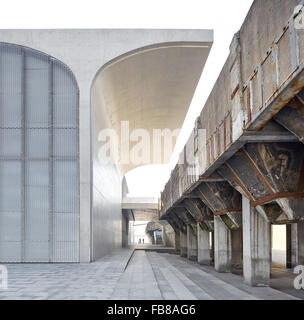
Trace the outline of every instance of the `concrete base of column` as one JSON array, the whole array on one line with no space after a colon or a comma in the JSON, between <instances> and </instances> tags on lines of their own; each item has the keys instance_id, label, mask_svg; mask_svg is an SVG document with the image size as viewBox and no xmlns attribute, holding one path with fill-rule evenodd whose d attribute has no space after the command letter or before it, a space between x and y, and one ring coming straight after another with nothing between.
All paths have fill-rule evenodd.
<instances>
[{"instance_id":1,"label":"concrete base of column","mask_svg":"<svg viewBox=\"0 0 304 320\"><path fill-rule=\"evenodd\" d=\"M180 232L175 232L174 243L175 243L174 247L175 245L175 250L177 254L180 254Z\"/></svg>"},{"instance_id":2,"label":"concrete base of column","mask_svg":"<svg viewBox=\"0 0 304 320\"><path fill-rule=\"evenodd\" d=\"M197 230L198 250L198 263L202 265L210 265L211 263L210 246L209 239L210 233L207 231L202 229L199 222L198 224L197 222Z\"/></svg>"},{"instance_id":3,"label":"concrete base of column","mask_svg":"<svg viewBox=\"0 0 304 320\"><path fill-rule=\"evenodd\" d=\"M303 221L296 223L288 225L287 226L287 234L286 238L287 242L287 268L293 268L299 265L304 265L304 222Z\"/></svg>"},{"instance_id":4,"label":"concrete base of column","mask_svg":"<svg viewBox=\"0 0 304 320\"><path fill-rule=\"evenodd\" d=\"M197 261L198 248L197 247L197 238L196 233L195 235L196 230L194 230L192 226L188 225L187 226L187 258L192 261Z\"/></svg>"},{"instance_id":5,"label":"concrete base of column","mask_svg":"<svg viewBox=\"0 0 304 320\"><path fill-rule=\"evenodd\" d=\"M180 256L183 257L187 257L187 237L186 233L180 232Z\"/></svg>"},{"instance_id":6,"label":"concrete base of column","mask_svg":"<svg viewBox=\"0 0 304 320\"><path fill-rule=\"evenodd\" d=\"M270 244L271 246L270 227L270 223L258 212L256 208L250 206L250 201L243 195L243 214L242 212L243 220L243 271L245 283L251 286L269 286L271 265Z\"/></svg>"},{"instance_id":7,"label":"concrete base of column","mask_svg":"<svg viewBox=\"0 0 304 320\"><path fill-rule=\"evenodd\" d=\"M232 269L239 270L241 270L243 267L243 258L242 233L242 229L237 229L239 230L232 230L231 232L232 252Z\"/></svg>"},{"instance_id":8,"label":"concrete base of column","mask_svg":"<svg viewBox=\"0 0 304 320\"><path fill-rule=\"evenodd\" d=\"M231 251L231 232L223 222L220 217L216 216L214 218L214 258L215 270L220 273L231 272L231 260L232 256Z\"/></svg>"}]
</instances>

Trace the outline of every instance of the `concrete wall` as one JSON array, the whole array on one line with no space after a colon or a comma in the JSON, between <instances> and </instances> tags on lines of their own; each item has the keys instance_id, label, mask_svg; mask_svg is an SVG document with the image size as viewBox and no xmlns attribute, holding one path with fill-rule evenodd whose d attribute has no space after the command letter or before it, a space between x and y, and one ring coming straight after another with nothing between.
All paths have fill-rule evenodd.
<instances>
[{"instance_id":1,"label":"concrete wall","mask_svg":"<svg viewBox=\"0 0 304 320\"><path fill-rule=\"evenodd\" d=\"M123 215L122 218L122 247L126 247L128 245L129 231L129 220L127 216L125 215Z\"/></svg>"},{"instance_id":2,"label":"concrete wall","mask_svg":"<svg viewBox=\"0 0 304 320\"><path fill-rule=\"evenodd\" d=\"M266 52L272 44L273 39L277 37L282 30L282 27L285 25L292 14L294 9L300 2L300 0L255 0L240 30L242 64L242 77L245 82L253 72L253 70L261 61Z\"/></svg>"},{"instance_id":3,"label":"concrete wall","mask_svg":"<svg viewBox=\"0 0 304 320\"><path fill-rule=\"evenodd\" d=\"M175 233L173 229L170 225L166 225L168 226L163 226L163 241L165 246L168 247L174 247L175 245Z\"/></svg>"},{"instance_id":4,"label":"concrete wall","mask_svg":"<svg viewBox=\"0 0 304 320\"><path fill-rule=\"evenodd\" d=\"M231 96L237 84L240 76L242 82L247 81L254 70L262 60L263 57L275 38L279 35L283 27L288 21L294 9L300 2L299 0L255 0L243 24L239 33L239 37L240 49L236 49L235 44L232 42L230 54L201 113L200 117L203 129L207 129L207 139L212 135L223 120L232 106L232 101ZM234 104L233 118L233 122L237 121L238 116L241 106L238 109ZM239 50L241 64L240 65L241 69L237 70L236 61Z\"/></svg>"},{"instance_id":5,"label":"concrete wall","mask_svg":"<svg viewBox=\"0 0 304 320\"><path fill-rule=\"evenodd\" d=\"M112 159L112 163L104 164L100 160L98 156L99 149L101 145L98 140L100 130L111 127L107 112L101 106L101 102L103 98L102 91L99 87L99 82L95 81L92 87L91 106L91 120L92 148L92 209L91 226L92 230L91 239L92 245L91 260L95 260L107 254L114 249L121 247L122 243L122 213L121 209L122 189L122 177L118 165L115 163L116 159Z\"/></svg>"}]
</instances>

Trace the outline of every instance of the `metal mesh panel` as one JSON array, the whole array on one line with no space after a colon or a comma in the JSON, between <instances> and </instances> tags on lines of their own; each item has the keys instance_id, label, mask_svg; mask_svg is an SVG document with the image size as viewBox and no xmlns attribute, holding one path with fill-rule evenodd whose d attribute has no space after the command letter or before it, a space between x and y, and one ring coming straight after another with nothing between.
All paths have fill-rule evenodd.
<instances>
[{"instance_id":1,"label":"metal mesh panel","mask_svg":"<svg viewBox=\"0 0 304 320\"><path fill-rule=\"evenodd\" d=\"M26 102L26 121L27 127L33 127L48 128L49 122L49 90L50 88L49 83L50 71L48 57L35 54L27 51L25 62L25 86L26 94L25 98Z\"/></svg>"},{"instance_id":2,"label":"metal mesh panel","mask_svg":"<svg viewBox=\"0 0 304 320\"><path fill-rule=\"evenodd\" d=\"M79 262L79 204L78 99L78 88L75 80L69 69L60 62L33 50L14 45L0 44L0 262Z\"/></svg>"},{"instance_id":3,"label":"metal mesh panel","mask_svg":"<svg viewBox=\"0 0 304 320\"><path fill-rule=\"evenodd\" d=\"M49 261L49 185L49 165L48 161L28 161L26 164L27 190L26 195L26 208L25 243L25 260L34 262L37 261Z\"/></svg>"},{"instance_id":4,"label":"metal mesh panel","mask_svg":"<svg viewBox=\"0 0 304 320\"><path fill-rule=\"evenodd\" d=\"M21 188L22 170L21 161L0 161L0 253L1 261L8 262L17 262L21 261L22 241L22 186Z\"/></svg>"},{"instance_id":5,"label":"metal mesh panel","mask_svg":"<svg viewBox=\"0 0 304 320\"><path fill-rule=\"evenodd\" d=\"M67 257L73 262L78 252L77 248L79 244L78 233L76 232L79 228L78 203L78 188L74 188L77 186L77 174L78 168L74 161L56 161L54 164L54 210L55 214L54 221L54 259L57 261L63 261Z\"/></svg>"}]
</instances>

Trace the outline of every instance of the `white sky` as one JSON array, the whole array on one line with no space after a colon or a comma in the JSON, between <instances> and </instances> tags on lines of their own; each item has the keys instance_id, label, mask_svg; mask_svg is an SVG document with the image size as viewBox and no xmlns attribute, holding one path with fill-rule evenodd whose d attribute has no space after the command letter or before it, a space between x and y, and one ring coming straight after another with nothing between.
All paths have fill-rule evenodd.
<instances>
[{"instance_id":1,"label":"white sky","mask_svg":"<svg viewBox=\"0 0 304 320\"><path fill-rule=\"evenodd\" d=\"M177 156L181 151L191 132L195 120L199 114L225 62L229 52L229 46L235 32L239 30L253 1L253 0L133 0L55 0L48 1L35 0L10 0L1 2L1 11L0 28L135 28L214 29L215 35L214 44L192 102L187 116L172 159L171 168L175 165ZM133 170L126 175L131 195L156 196L162 188L170 173L170 166L163 166L144 167Z\"/></svg>"}]
</instances>

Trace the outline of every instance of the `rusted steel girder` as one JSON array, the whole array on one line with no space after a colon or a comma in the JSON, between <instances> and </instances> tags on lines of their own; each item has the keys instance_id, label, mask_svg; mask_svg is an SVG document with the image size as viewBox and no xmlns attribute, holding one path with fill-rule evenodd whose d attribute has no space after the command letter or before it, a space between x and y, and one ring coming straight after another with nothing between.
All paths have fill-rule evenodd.
<instances>
[{"instance_id":1,"label":"rusted steel girder","mask_svg":"<svg viewBox=\"0 0 304 320\"><path fill-rule=\"evenodd\" d=\"M303 209L304 203L304 181L304 146L300 143L253 143L247 145L238 152L223 166L218 171L229 183L241 193L249 198L253 207L261 207L260 210L264 210L269 219L273 223L279 223L301 219L304 217Z\"/></svg>"}]
</instances>

